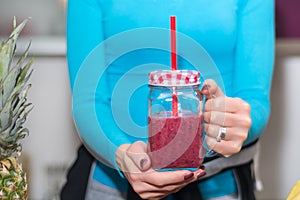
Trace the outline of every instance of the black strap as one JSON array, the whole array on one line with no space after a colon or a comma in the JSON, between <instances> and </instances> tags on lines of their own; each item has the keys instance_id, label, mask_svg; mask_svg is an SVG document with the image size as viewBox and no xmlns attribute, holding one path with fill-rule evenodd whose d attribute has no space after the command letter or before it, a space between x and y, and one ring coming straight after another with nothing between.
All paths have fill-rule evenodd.
<instances>
[{"instance_id":1,"label":"black strap","mask_svg":"<svg viewBox=\"0 0 300 200\"><path fill-rule=\"evenodd\" d=\"M60 199L63 200L84 200L88 181L91 167L92 164L94 159L92 156L86 149L83 145L81 145L78 150L76 160L72 166L69 170L67 176L67 181L65 185L63 187L60 194Z\"/></svg>"},{"instance_id":2,"label":"black strap","mask_svg":"<svg viewBox=\"0 0 300 200\"><path fill-rule=\"evenodd\" d=\"M198 186L198 182L193 182L186 186L176 193L172 195L174 200L202 200L202 199Z\"/></svg>"},{"instance_id":3,"label":"black strap","mask_svg":"<svg viewBox=\"0 0 300 200\"><path fill-rule=\"evenodd\" d=\"M247 163L236 167L233 169L236 181L237 181L238 192L240 199L245 200L255 200L254 185L253 177L252 172L251 166L253 162L254 161L251 161Z\"/></svg>"},{"instance_id":4,"label":"black strap","mask_svg":"<svg viewBox=\"0 0 300 200\"><path fill-rule=\"evenodd\" d=\"M175 193L171 195L173 200L202 200L202 198L200 192L198 188L198 183L196 182L194 182L186 186L176 193ZM133 189L130 184L129 184L127 192L127 200L143 200ZM164 198L160 200L166 200L169 198L167 197Z\"/></svg>"}]
</instances>

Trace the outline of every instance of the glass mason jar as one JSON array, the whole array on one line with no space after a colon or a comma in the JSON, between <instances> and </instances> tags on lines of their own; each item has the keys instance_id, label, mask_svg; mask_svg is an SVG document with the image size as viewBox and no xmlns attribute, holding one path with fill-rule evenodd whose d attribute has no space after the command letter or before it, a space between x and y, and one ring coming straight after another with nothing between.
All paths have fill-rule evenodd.
<instances>
[{"instance_id":1,"label":"glass mason jar","mask_svg":"<svg viewBox=\"0 0 300 200\"><path fill-rule=\"evenodd\" d=\"M148 101L148 138L150 150L150 155L153 168L159 171L177 170L182 169L195 170L201 165L204 158L204 149L202 143L202 121L203 123L201 96L199 89L201 83L200 80L200 72L193 70L162 70L158 71L149 72L149 85L150 91Z\"/></svg>"}]
</instances>

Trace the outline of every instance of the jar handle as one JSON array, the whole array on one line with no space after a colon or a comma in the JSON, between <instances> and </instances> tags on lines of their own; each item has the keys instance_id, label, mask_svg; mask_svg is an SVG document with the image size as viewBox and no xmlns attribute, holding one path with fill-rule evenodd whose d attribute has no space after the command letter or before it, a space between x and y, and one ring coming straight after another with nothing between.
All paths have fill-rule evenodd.
<instances>
[{"instance_id":1,"label":"jar handle","mask_svg":"<svg viewBox=\"0 0 300 200\"><path fill-rule=\"evenodd\" d=\"M206 133L203 128L202 135L202 140L204 149L206 150L205 157L209 157L216 156L217 154L213 149L208 147L206 143ZM202 116L204 113L205 109L206 95L202 94L201 93L202 99ZM200 90L201 90L203 86L204 80L203 76L201 74L200 77L200 86L199 84ZM202 121L202 128L203 126L204 128L205 123L204 118ZM213 147L215 145L214 143ZM217 144L217 141L216 142Z\"/></svg>"}]
</instances>

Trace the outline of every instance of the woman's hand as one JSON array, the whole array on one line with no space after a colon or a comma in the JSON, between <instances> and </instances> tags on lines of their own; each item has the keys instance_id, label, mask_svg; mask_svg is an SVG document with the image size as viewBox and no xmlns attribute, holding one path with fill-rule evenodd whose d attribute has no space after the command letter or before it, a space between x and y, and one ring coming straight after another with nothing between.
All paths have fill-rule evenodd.
<instances>
[{"instance_id":1,"label":"woman's hand","mask_svg":"<svg viewBox=\"0 0 300 200\"><path fill-rule=\"evenodd\" d=\"M178 191L186 185L192 182L205 175L205 171L203 169L199 169L193 172L185 170L181 170L169 172L158 172L151 168L151 161L147 153L147 145L143 142L139 141L132 144L125 144L120 146L117 151L116 156L118 165L121 170L128 180L131 185L135 191L141 198L146 199L160 199L170 194Z\"/></svg>"},{"instance_id":2,"label":"woman's hand","mask_svg":"<svg viewBox=\"0 0 300 200\"><path fill-rule=\"evenodd\" d=\"M232 98L225 96L221 90L213 80L206 80L205 85L200 93L207 95L207 100L205 104L204 120L206 124L205 123L204 129L207 134L206 141L209 148L218 153L226 157L237 153L241 150L242 146L248 135L251 124L250 111L250 105L243 100L239 98Z\"/></svg>"}]
</instances>

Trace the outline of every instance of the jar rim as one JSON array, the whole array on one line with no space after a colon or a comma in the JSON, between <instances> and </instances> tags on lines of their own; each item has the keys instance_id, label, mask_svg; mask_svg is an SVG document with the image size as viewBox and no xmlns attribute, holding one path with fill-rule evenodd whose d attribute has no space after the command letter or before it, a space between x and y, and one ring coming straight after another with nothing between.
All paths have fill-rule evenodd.
<instances>
[{"instance_id":1,"label":"jar rim","mask_svg":"<svg viewBox=\"0 0 300 200\"><path fill-rule=\"evenodd\" d=\"M149 78L149 85L169 86L182 86L195 85L199 85L200 83L200 72L195 70L155 70L157 71L153 71L148 74Z\"/></svg>"}]
</instances>

